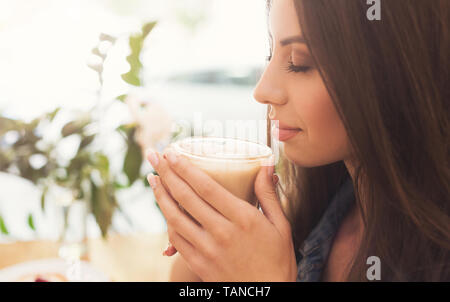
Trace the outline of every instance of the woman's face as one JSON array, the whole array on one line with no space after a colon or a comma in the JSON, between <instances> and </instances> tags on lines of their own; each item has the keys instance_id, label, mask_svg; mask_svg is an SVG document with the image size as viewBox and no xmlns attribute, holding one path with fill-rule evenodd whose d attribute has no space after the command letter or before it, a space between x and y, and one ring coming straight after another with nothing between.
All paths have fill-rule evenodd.
<instances>
[{"instance_id":1,"label":"woman's face","mask_svg":"<svg viewBox=\"0 0 450 302\"><path fill-rule=\"evenodd\" d=\"M293 0L273 0L269 16L269 28L273 39L272 56L254 92L254 96L257 101L271 106L270 119L279 121L279 139L284 142L284 149L286 157L297 165L307 167L320 166L346 159L349 155L348 138L345 130L322 79L316 67L306 45L302 40L302 34Z\"/></svg>"}]
</instances>

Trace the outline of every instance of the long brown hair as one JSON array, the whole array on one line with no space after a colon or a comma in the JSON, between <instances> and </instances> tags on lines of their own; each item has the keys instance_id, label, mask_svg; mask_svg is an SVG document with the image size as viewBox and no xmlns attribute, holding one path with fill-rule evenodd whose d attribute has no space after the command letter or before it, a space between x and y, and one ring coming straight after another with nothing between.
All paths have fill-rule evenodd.
<instances>
[{"instance_id":1,"label":"long brown hair","mask_svg":"<svg viewBox=\"0 0 450 302\"><path fill-rule=\"evenodd\" d=\"M292 0L295 5L300 24L308 46L347 132L357 167L353 181L356 203L363 217L363 239L349 270L348 281L366 281L367 261L368 256L378 256L381 261L381 281L450 281L450 139L449 135L450 67L450 0L407 0L381 1L381 21L369 21L365 15L369 7L364 0ZM292 225L295 247L299 246L319 220L333 195L349 174L343 162L312 168L298 167L284 158L277 169L287 202L285 212Z\"/></svg>"}]
</instances>

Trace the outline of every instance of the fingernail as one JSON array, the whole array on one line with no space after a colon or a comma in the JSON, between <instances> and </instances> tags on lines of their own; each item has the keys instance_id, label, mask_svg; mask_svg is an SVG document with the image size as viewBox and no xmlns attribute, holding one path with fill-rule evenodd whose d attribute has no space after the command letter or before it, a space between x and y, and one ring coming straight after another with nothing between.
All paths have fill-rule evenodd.
<instances>
[{"instance_id":1,"label":"fingernail","mask_svg":"<svg viewBox=\"0 0 450 302\"><path fill-rule=\"evenodd\" d=\"M274 174L273 177L273 181L274 185L277 185L279 181L279 179L278 175Z\"/></svg>"},{"instance_id":2,"label":"fingernail","mask_svg":"<svg viewBox=\"0 0 450 302\"><path fill-rule=\"evenodd\" d=\"M170 150L169 149L166 153L166 157L170 164L175 164L178 160L178 155L174 152L176 151Z\"/></svg>"},{"instance_id":3,"label":"fingernail","mask_svg":"<svg viewBox=\"0 0 450 302\"><path fill-rule=\"evenodd\" d=\"M157 184L156 183L156 179L155 175L151 174L149 174L147 178L149 183L153 190L154 189L155 189Z\"/></svg>"},{"instance_id":4,"label":"fingernail","mask_svg":"<svg viewBox=\"0 0 450 302\"><path fill-rule=\"evenodd\" d=\"M158 156L157 156L156 152L155 152L152 150L148 150L147 157L153 167L153 168L157 167L157 166L159 162Z\"/></svg>"},{"instance_id":5,"label":"fingernail","mask_svg":"<svg viewBox=\"0 0 450 302\"><path fill-rule=\"evenodd\" d=\"M169 256L168 253L168 252L170 248L171 244L169 244L169 245L163 252L163 256Z\"/></svg>"}]
</instances>

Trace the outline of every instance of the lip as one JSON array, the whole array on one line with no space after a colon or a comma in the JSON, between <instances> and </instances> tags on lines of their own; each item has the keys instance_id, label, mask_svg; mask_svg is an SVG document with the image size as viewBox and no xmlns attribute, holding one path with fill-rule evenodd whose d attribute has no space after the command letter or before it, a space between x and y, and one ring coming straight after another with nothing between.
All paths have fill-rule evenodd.
<instances>
[{"instance_id":1,"label":"lip","mask_svg":"<svg viewBox=\"0 0 450 302\"><path fill-rule=\"evenodd\" d=\"M279 129L288 130L302 130L301 128L297 127L292 127L286 124L285 124L279 120L275 119L271 119L272 122L276 122L278 124L274 124L274 126L278 126Z\"/></svg>"},{"instance_id":2,"label":"lip","mask_svg":"<svg viewBox=\"0 0 450 302\"><path fill-rule=\"evenodd\" d=\"M302 131L302 129L297 127L291 127L278 121L279 122L278 127L275 124L272 130L272 134L280 141L286 141L295 136Z\"/></svg>"},{"instance_id":3,"label":"lip","mask_svg":"<svg viewBox=\"0 0 450 302\"><path fill-rule=\"evenodd\" d=\"M292 138L302 131L303 130L297 129L286 129L276 128L273 130L277 129L278 131L278 140L281 141L286 141ZM276 135L275 136L276 138Z\"/></svg>"}]
</instances>

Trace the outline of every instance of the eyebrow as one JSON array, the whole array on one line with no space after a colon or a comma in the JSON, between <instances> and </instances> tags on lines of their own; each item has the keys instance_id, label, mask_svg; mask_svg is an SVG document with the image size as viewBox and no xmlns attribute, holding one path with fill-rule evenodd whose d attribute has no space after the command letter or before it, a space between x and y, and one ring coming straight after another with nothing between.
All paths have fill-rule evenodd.
<instances>
[{"instance_id":1,"label":"eyebrow","mask_svg":"<svg viewBox=\"0 0 450 302\"><path fill-rule=\"evenodd\" d=\"M283 46L285 46L289 44L296 43L302 43L306 44L306 40L301 36L292 36L280 41L280 44Z\"/></svg>"}]
</instances>

